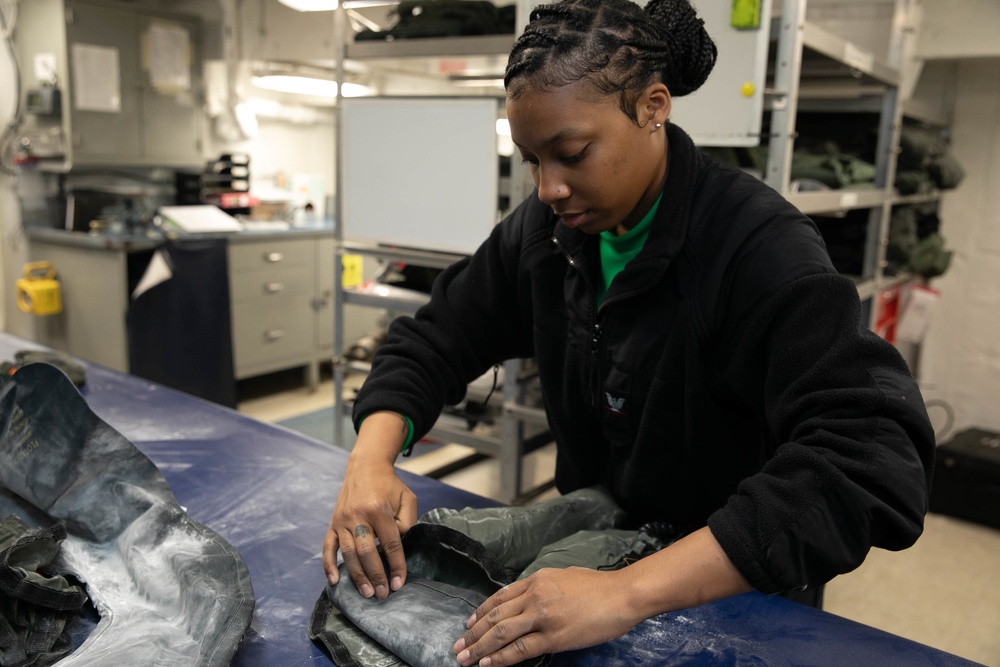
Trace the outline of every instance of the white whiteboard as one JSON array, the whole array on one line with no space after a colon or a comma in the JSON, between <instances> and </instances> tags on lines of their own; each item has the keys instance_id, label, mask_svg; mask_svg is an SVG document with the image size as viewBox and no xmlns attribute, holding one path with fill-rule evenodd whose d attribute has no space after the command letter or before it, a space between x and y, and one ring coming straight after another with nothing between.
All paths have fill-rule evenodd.
<instances>
[{"instance_id":1,"label":"white whiteboard","mask_svg":"<svg viewBox=\"0 0 1000 667\"><path fill-rule=\"evenodd\" d=\"M485 240L498 218L498 161L496 129L499 102L492 98L344 98L341 170L343 238L349 241L385 243L409 247L471 254Z\"/></svg>"}]
</instances>

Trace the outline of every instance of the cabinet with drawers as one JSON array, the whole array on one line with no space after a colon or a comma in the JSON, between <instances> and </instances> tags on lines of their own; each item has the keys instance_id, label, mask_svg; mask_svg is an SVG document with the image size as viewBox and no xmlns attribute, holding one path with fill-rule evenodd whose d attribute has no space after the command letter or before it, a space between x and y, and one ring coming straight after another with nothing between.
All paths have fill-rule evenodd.
<instances>
[{"instance_id":1,"label":"cabinet with drawers","mask_svg":"<svg viewBox=\"0 0 1000 667\"><path fill-rule=\"evenodd\" d=\"M333 300L335 280L333 235L329 232L296 232L292 238L280 235L252 236L235 236L230 240L228 254L234 364L236 380L297 366L307 366L307 384L314 389L319 383L319 362L332 359L335 318ZM378 328L381 312L350 304L343 309L343 329L346 341L350 343ZM375 271L376 263L368 259L363 270L367 276Z\"/></svg>"},{"instance_id":2,"label":"cabinet with drawers","mask_svg":"<svg viewBox=\"0 0 1000 667\"><path fill-rule=\"evenodd\" d=\"M301 365L309 367L309 383L314 386L318 379L318 348L316 338L316 273L319 238L284 238L268 236L261 238L233 238L228 248L234 365L236 380Z\"/></svg>"},{"instance_id":3,"label":"cabinet with drawers","mask_svg":"<svg viewBox=\"0 0 1000 667\"><path fill-rule=\"evenodd\" d=\"M320 362L331 359L334 322L333 305L333 230L320 228L277 233L243 233L229 236L226 241L234 380L305 366L307 384L314 389L319 383ZM122 372L129 372L129 338L125 320L131 304L130 290L138 281L133 264L143 271L161 242L153 239L118 238L79 234L47 229L32 229L29 233L31 259L52 261L63 287L63 313L47 318L37 318L34 336L38 342ZM347 311L344 324L351 341L369 332L378 324L378 315L369 308L352 307Z\"/></svg>"}]
</instances>

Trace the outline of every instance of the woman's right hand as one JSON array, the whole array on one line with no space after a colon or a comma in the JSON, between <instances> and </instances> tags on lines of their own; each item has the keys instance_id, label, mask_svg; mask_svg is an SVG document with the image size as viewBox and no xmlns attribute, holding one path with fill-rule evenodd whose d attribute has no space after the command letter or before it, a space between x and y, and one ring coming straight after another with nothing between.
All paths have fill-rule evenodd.
<instances>
[{"instance_id":1,"label":"woman's right hand","mask_svg":"<svg viewBox=\"0 0 1000 667\"><path fill-rule=\"evenodd\" d=\"M341 553L350 578L363 596L382 599L402 586L407 575L401 537L417 520L417 496L398 478L393 464L406 435L405 422L396 413L380 412L368 416L363 423L349 459L344 479L323 544L323 565L330 584L338 584L340 577L337 562L337 551ZM376 545L381 545L389 565L388 579ZM405 426L400 434L400 422Z\"/></svg>"}]
</instances>

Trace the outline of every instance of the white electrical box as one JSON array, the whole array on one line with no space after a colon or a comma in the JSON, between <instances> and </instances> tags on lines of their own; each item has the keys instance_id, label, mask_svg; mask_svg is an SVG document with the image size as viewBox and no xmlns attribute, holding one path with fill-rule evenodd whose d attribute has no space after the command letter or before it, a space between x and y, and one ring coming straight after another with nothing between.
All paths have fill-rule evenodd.
<instances>
[{"instance_id":1,"label":"white electrical box","mask_svg":"<svg viewBox=\"0 0 1000 667\"><path fill-rule=\"evenodd\" d=\"M704 20L707 31L716 44L718 52L717 62L706 83L697 91L689 95L674 99L670 120L683 128L699 146L754 146L759 144L763 113L771 18L771 0L737 0L722 2L718 0L691 0L699 16Z\"/></svg>"}]
</instances>

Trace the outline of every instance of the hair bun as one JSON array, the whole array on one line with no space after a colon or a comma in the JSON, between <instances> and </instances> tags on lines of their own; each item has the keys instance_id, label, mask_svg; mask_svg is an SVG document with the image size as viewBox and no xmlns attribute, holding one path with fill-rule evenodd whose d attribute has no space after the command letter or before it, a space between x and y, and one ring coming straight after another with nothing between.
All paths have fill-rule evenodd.
<instances>
[{"instance_id":1,"label":"hair bun","mask_svg":"<svg viewBox=\"0 0 1000 667\"><path fill-rule=\"evenodd\" d=\"M699 18L688 0L650 0L645 7L645 12L652 22L658 26L662 33L666 48L670 56L670 66L662 73L665 83L673 96L682 96L695 91L704 83L714 67L717 55L717 50L715 44L705 29L703 20Z\"/></svg>"}]
</instances>

